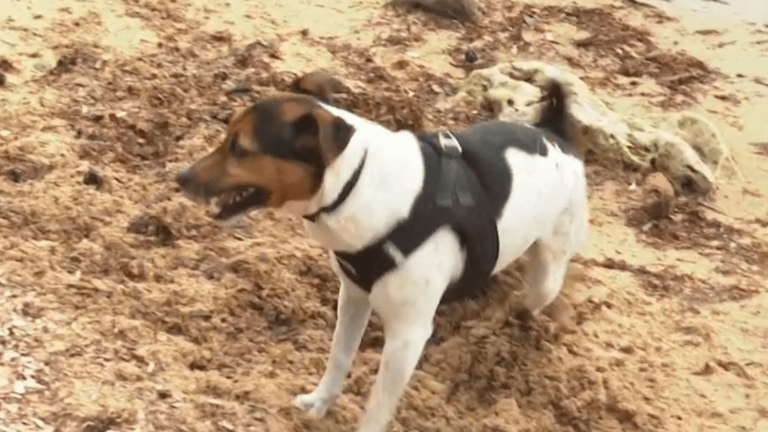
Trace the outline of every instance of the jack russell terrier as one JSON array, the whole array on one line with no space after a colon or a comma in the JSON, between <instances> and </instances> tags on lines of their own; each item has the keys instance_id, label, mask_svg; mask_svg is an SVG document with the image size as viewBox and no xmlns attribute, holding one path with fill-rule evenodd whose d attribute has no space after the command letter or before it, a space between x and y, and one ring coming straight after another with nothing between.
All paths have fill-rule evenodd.
<instances>
[{"instance_id":1,"label":"jack russell terrier","mask_svg":"<svg viewBox=\"0 0 768 432\"><path fill-rule=\"evenodd\" d=\"M524 307L533 317L558 296L571 257L585 241L588 229L587 190L583 160L572 147L567 130L566 96L560 83L551 81L539 119L533 124L493 120L472 125L463 130L416 133L407 130L395 131L330 104L330 95L340 82L327 74L313 72L293 82L292 92L265 99L231 117L224 143L175 177L184 192L197 199L219 201L214 220L232 221L257 208L280 208L304 219L310 235L331 252L331 265L340 280L338 316L325 372L313 392L295 397L294 404L316 417L323 416L340 394L372 311L380 317L386 334L378 375L357 431L382 432L388 427L433 329L433 319L439 304L479 294L493 276L525 253L528 259L525 272Z\"/></svg>"}]
</instances>

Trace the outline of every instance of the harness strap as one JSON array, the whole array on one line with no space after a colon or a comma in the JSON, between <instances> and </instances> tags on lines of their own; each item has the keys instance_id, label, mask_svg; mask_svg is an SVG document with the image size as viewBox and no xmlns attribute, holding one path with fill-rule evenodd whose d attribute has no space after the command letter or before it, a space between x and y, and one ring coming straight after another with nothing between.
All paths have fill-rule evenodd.
<instances>
[{"instance_id":1,"label":"harness strap","mask_svg":"<svg viewBox=\"0 0 768 432\"><path fill-rule=\"evenodd\" d=\"M358 286L368 291L379 278L396 267L426 239L438 226L418 230L419 234L414 237L414 225L432 225L431 218L422 214L410 216L398 224L383 238L359 251L349 253L345 252L333 252L343 273ZM473 173L462 159L463 151L457 139L449 131L440 131L437 140L420 139L437 153L439 170L432 171L424 174L431 176L438 175L436 195L436 203L442 212L451 212L458 207L464 208L475 206L476 202L472 194L468 178ZM425 185L429 182L425 178Z\"/></svg>"},{"instance_id":2,"label":"harness strap","mask_svg":"<svg viewBox=\"0 0 768 432\"><path fill-rule=\"evenodd\" d=\"M303 218L311 222L315 222L321 214L332 212L340 207L349 196L359 180L360 176L365 164L367 156L367 150L363 156L358 166L351 176L344 185L340 193L337 197L331 204L322 207L310 214L302 216Z\"/></svg>"},{"instance_id":3,"label":"harness strap","mask_svg":"<svg viewBox=\"0 0 768 432\"><path fill-rule=\"evenodd\" d=\"M438 141L436 146L432 141L427 141L439 152L441 161L440 176L436 198L438 206L450 208L454 206L454 199L458 199L459 205L467 207L475 205L475 201L472 196L467 178L468 173L466 172L467 166L462 160L463 151L458 141L453 134L446 130L438 132Z\"/></svg>"}]
</instances>

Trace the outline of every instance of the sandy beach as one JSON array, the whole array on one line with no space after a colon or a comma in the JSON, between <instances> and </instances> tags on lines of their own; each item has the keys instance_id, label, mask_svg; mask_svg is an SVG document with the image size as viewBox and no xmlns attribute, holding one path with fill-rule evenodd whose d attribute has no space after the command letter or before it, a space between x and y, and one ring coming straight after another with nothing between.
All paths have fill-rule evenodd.
<instances>
[{"instance_id":1,"label":"sandy beach","mask_svg":"<svg viewBox=\"0 0 768 432\"><path fill-rule=\"evenodd\" d=\"M687 432L768 431L768 2L687 0L482 1L486 13L472 26L417 10L388 7L385 1L135 0L0 0L0 249L0 432L215 431L353 431L375 377L383 341L381 326L373 319L340 399L322 420L312 420L289 404L294 395L311 390L322 373L332 336L338 287L325 251L307 237L299 221L278 212L253 212L242 225L225 229L213 223L205 210L174 191L173 174L221 141L231 111L285 88L294 76L322 67L332 71L351 88L345 103L354 111L393 128L459 127L490 116L482 105L452 104L456 86L468 75L460 63L469 49L488 65L522 59L539 60L570 68L612 111L641 117L691 111L716 125L737 167L719 173L714 191L699 203L683 200L668 218L650 227L632 222L643 190L636 174L596 163L588 165L592 230L557 305L530 330L508 315L510 306L471 302L439 311L437 344L428 346L397 412L391 431L564 432ZM639 44L666 59L656 73L621 74L619 56ZM496 287L519 291L517 267L494 280ZM599 33L600 43L580 46L573 41Z\"/></svg>"}]
</instances>

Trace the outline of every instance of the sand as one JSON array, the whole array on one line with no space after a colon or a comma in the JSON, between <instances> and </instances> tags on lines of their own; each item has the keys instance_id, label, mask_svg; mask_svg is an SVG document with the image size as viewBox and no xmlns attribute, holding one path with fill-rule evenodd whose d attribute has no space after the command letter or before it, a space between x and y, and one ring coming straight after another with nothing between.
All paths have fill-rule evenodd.
<instances>
[{"instance_id":1,"label":"sand","mask_svg":"<svg viewBox=\"0 0 768 432\"><path fill-rule=\"evenodd\" d=\"M497 295L510 301L468 303L439 311L437 344L428 347L393 422L392 431L768 431L768 198L768 13L752 0L723 3L699 0L653 1L653 8L619 0L504 2L485 1L488 13L477 29L414 11L385 8L383 2L301 0L288 2L172 0L0 0L0 68L7 80L0 88L0 415L0 431L352 431L374 378L383 339L379 324L372 322L342 397L323 420L313 421L289 405L293 395L310 390L321 374L334 326L337 283L323 250L305 236L299 221L273 212L254 212L241 227L223 228L212 223L206 211L176 193L171 180L175 172L218 143L231 111L285 86L295 74L321 67L333 69L353 91L339 103L393 127L458 126L490 115L479 106L450 104L450 94L466 73L461 63L467 49L475 49L481 63L526 58L569 64L618 112L658 114L687 108L708 117L720 128L745 179L725 173L704 205L681 201L669 218L651 226L636 221L644 187L634 185L637 175L590 163L590 202L594 226L559 301L538 323L525 327L510 315L520 283L515 267L494 282ZM643 29L674 68L695 57L713 71L671 86L650 75L619 76L620 59ZM572 40L602 31L609 50L574 46Z\"/></svg>"}]
</instances>

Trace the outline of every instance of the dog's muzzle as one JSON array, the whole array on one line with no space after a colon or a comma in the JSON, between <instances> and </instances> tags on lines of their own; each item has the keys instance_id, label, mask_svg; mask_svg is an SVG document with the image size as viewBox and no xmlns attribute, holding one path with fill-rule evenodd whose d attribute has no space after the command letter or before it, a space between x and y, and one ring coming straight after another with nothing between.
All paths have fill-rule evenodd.
<instances>
[{"instance_id":1,"label":"dog's muzzle","mask_svg":"<svg viewBox=\"0 0 768 432\"><path fill-rule=\"evenodd\" d=\"M271 195L270 191L262 187L256 186L240 186L229 188L225 190L212 190L208 187L195 185L191 170L187 169L178 173L175 178L176 183L181 187L182 191L195 201L201 202L206 204L212 201L218 202L218 210L212 217L217 220L227 220L235 218L244 214L250 210L263 207L268 201Z\"/></svg>"},{"instance_id":2,"label":"dog's muzzle","mask_svg":"<svg viewBox=\"0 0 768 432\"><path fill-rule=\"evenodd\" d=\"M187 191L188 186L192 178L191 170L187 169L178 173L175 177L176 182L183 190Z\"/></svg>"},{"instance_id":3,"label":"dog's muzzle","mask_svg":"<svg viewBox=\"0 0 768 432\"><path fill-rule=\"evenodd\" d=\"M194 201L203 204L207 203L216 195L212 193L207 188L195 185L193 179L193 174L190 169L186 169L177 174L174 179L177 184L180 188L182 192Z\"/></svg>"}]
</instances>

